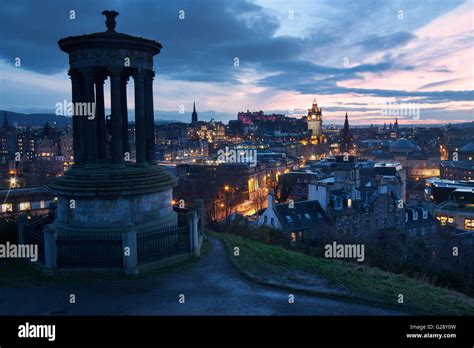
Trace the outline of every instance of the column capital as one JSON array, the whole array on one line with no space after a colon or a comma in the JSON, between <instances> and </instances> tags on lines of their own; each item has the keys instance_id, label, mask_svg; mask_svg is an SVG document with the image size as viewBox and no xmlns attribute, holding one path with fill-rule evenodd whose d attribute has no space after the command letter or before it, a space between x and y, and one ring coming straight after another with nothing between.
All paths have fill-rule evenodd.
<instances>
[{"instance_id":1,"label":"column capital","mask_svg":"<svg viewBox=\"0 0 474 348\"><path fill-rule=\"evenodd\" d=\"M146 77L148 81L153 81L153 80L155 76L155 72L152 70L148 70L147 68Z\"/></svg>"},{"instance_id":2,"label":"column capital","mask_svg":"<svg viewBox=\"0 0 474 348\"><path fill-rule=\"evenodd\" d=\"M78 69L69 69L68 72L68 76L72 79L80 77L80 71L79 73Z\"/></svg>"},{"instance_id":3,"label":"column capital","mask_svg":"<svg viewBox=\"0 0 474 348\"><path fill-rule=\"evenodd\" d=\"M126 74L125 73L122 77L122 83L127 84L130 78L130 75Z\"/></svg>"},{"instance_id":4,"label":"column capital","mask_svg":"<svg viewBox=\"0 0 474 348\"><path fill-rule=\"evenodd\" d=\"M95 83L98 85L102 84L102 86L107 78L107 75L104 73L97 73L95 76Z\"/></svg>"},{"instance_id":5,"label":"column capital","mask_svg":"<svg viewBox=\"0 0 474 348\"><path fill-rule=\"evenodd\" d=\"M154 72L149 70L146 74L145 77L145 84L147 87L148 88L153 85L154 75L155 75Z\"/></svg>"},{"instance_id":6,"label":"column capital","mask_svg":"<svg viewBox=\"0 0 474 348\"><path fill-rule=\"evenodd\" d=\"M84 79L90 80L94 80L96 74L94 69L90 67L87 67L83 68L79 68L79 72L83 75Z\"/></svg>"},{"instance_id":7,"label":"column capital","mask_svg":"<svg viewBox=\"0 0 474 348\"><path fill-rule=\"evenodd\" d=\"M145 79L147 75L147 69L138 68L133 71L132 75L135 81L136 80L145 80Z\"/></svg>"},{"instance_id":8,"label":"column capital","mask_svg":"<svg viewBox=\"0 0 474 348\"><path fill-rule=\"evenodd\" d=\"M109 67L108 70L109 75L112 77L116 77L120 78L124 71L124 68L120 67Z\"/></svg>"}]
</instances>

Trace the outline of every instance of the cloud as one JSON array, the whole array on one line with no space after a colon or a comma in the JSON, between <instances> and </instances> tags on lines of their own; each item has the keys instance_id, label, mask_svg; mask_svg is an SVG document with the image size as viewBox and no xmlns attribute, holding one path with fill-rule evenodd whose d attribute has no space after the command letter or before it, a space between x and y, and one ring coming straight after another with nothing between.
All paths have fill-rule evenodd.
<instances>
[{"instance_id":1,"label":"cloud","mask_svg":"<svg viewBox=\"0 0 474 348\"><path fill-rule=\"evenodd\" d=\"M117 22L117 31L152 39L163 44L162 52L155 59L155 97L160 107L172 112L180 105L198 96L203 109L231 112L253 107L275 109L282 101L296 108L305 108L315 94L334 104L342 98L360 104L362 109L372 99L415 99L423 103L472 102L473 93L468 86L473 74L465 69L469 56L465 48L471 47L472 25L468 18L472 11L468 4L459 0L424 3L419 1L317 1L297 0L290 2L275 0L236 1L230 0L122 1L65 0L21 1L5 0L0 3L0 30L3 34L0 55L3 73L0 89L0 103L2 108L16 107L27 99L34 106L46 108L45 101L51 102L70 95L69 89L58 90L57 85L69 86L69 80L65 73L68 67L67 55L59 50L57 42L60 38L106 30L101 10L114 9L120 12ZM16 56L22 60L21 75L15 79L18 68L12 67ZM453 52L462 71L451 61ZM71 10L75 10L75 20L68 18ZM295 19L289 19L288 10L294 11ZM178 19L181 9L185 14L185 20ZM398 18L400 9L404 13L403 21ZM234 58L239 58L239 66L234 66Z\"/></svg>"},{"instance_id":2,"label":"cloud","mask_svg":"<svg viewBox=\"0 0 474 348\"><path fill-rule=\"evenodd\" d=\"M430 88L442 86L455 82L464 80L464 78L454 78L456 79L451 79L440 81L429 83L422 86L417 89L419 90L428 89Z\"/></svg>"},{"instance_id":3,"label":"cloud","mask_svg":"<svg viewBox=\"0 0 474 348\"><path fill-rule=\"evenodd\" d=\"M376 35L372 35L360 41L355 44L360 46L364 49L370 51L383 51L387 49L392 49L405 44L417 37L413 34L408 32L398 32L383 36Z\"/></svg>"}]
</instances>

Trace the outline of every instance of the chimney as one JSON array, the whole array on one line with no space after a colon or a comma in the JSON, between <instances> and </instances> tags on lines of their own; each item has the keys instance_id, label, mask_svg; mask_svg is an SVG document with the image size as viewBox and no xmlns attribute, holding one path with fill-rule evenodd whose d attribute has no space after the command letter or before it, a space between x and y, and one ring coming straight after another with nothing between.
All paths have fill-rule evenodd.
<instances>
[{"instance_id":1,"label":"chimney","mask_svg":"<svg viewBox=\"0 0 474 348\"><path fill-rule=\"evenodd\" d=\"M308 201L310 201L317 200L317 196L316 191L318 191L319 187L317 185L313 184L308 184Z\"/></svg>"},{"instance_id":2,"label":"chimney","mask_svg":"<svg viewBox=\"0 0 474 348\"><path fill-rule=\"evenodd\" d=\"M271 188L268 194L267 201L268 199L268 208L273 210L274 204L274 190L272 189Z\"/></svg>"}]
</instances>

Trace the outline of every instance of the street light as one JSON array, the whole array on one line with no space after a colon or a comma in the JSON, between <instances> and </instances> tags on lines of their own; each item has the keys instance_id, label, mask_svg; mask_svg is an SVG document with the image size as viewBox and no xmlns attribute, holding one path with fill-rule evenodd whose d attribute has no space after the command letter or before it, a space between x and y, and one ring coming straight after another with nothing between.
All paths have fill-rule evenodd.
<instances>
[{"instance_id":1,"label":"street light","mask_svg":"<svg viewBox=\"0 0 474 348\"><path fill-rule=\"evenodd\" d=\"M12 187L16 186L17 182L16 178L15 177L11 177L13 178L10 178L10 186Z\"/></svg>"}]
</instances>

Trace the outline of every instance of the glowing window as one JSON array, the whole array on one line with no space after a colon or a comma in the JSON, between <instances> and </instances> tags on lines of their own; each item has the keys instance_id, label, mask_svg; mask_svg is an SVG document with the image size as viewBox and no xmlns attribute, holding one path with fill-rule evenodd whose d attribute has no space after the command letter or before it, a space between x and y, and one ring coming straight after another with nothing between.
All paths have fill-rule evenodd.
<instances>
[{"instance_id":1,"label":"glowing window","mask_svg":"<svg viewBox=\"0 0 474 348\"><path fill-rule=\"evenodd\" d=\"M1 212L3 213L8 212L12 212L13 210L13 205L10 203L6 203L1 205Z\"/></svg>"},{"instance_id":2,"label":"glowing window","mask_svg":"<svg viewBox=\"0 0 474 348\"><path fill-rule=\"evenodd\" d=\"M21 202L19 205L19 209L22 211L29 210L31 209L31 203L29 202Z\"/></svg>"},{"instance_id":3,"label":"glowing window","mask_svg":"<svg viewBox=\"0 0 474 348\"><path fill-rule=\"evenodd\" d=\"M466 230L474 231L474 219L465 219L464 226Z\"/></svg>"}]
</instances>

